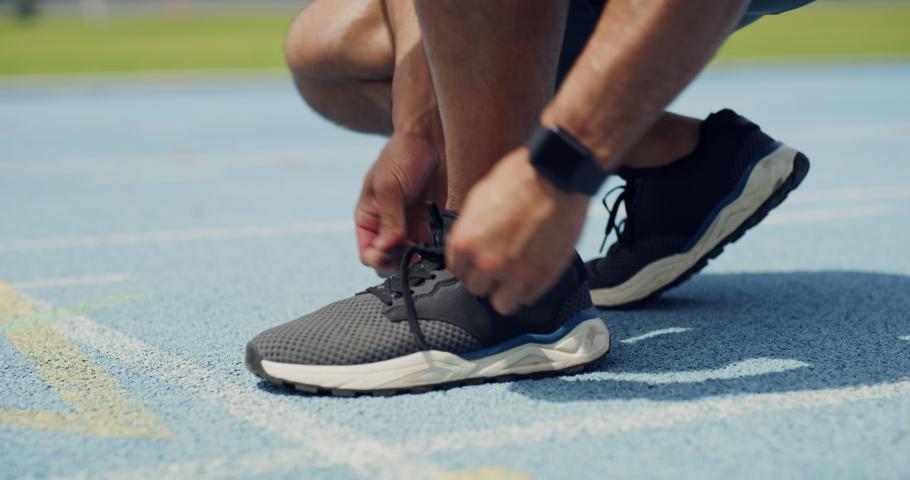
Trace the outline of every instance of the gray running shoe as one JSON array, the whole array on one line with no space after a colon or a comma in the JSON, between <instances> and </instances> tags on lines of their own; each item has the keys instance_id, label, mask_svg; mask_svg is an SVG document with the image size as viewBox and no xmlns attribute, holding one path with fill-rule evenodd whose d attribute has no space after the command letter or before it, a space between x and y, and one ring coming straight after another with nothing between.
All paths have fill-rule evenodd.
<instances>
[{"instance_id":1,"label":"gray running shoe","mask_svg":"<svg viewBox=\"0 0 910 480\"><path fill-rule=\"evenodd\" d=\"M595 306L611 308L636 306L687 280L723 251L724 246L739 239L747 230L757 224L798 186L808 172L809 162L804 154L773 139L762 132L758 126L730 110L724 110L711 116L702 123L700 143L693 153L665 167L653 169L622 169L617 173L627 182L611 209L605 236L615 229L619 238L608 250L606 256L588 262L589 284ZM625 203L626 219L618 225L614 222L620 202Z\"/></svg>"},{"instance_id":2,"label":"gray running shoe","mask_svg":"<svg viewBox=\"0 0 910 480\"><path fill-rule=\"evenodd\" d=\"M584 265L579 257L556 286L535 305L523 308L515 315L506 317L495 312L486 299L471 295L460 280L445 268L444 245L446 234L457 217L454 213L440 210L428 204L432 219L430 244L407 249L399 274L350 298L333 303L315 312L261 333L248 344L245 362L251 371L272 383L293 385L301 391L348 396L365 393L376 395L425 392L436 389L523 378L575 373L598 361L610 350L609 332L591 303ZM408 264L413 254L419 254L418 262Z\"/></svg>"}]
</instances>

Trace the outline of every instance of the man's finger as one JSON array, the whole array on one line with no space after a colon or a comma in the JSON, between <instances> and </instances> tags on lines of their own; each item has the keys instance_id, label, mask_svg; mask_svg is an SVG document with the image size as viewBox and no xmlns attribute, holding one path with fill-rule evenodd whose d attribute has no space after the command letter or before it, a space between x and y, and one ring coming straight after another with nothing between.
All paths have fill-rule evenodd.
<instances>
[{"instance_id":1,"label":"man's finger","mask_svg":"<svg viewBox=\"0 0 910 480\"><path fill-rule=\"evenodd\" d=\"M374 248L383 251L388 251L401 244L405 237L407 229L405 211L405 201L401 194L393 190L392 191L386 190L377 195L377 201L379 209L379 226L378 235L373 243Z\"/></svg>"},{"instance_id":2,"label":"man's finger","mask_svg":"<svg viewBox=\"0 0 910 480\"><path fill-rule=\"evenodd\" d=\"M378 219L373 219L361 220L359 215L355 215L355 230L358 248L362 255L366 249L371 248L378 234Z\"/></svg>"},{"instance_id":3,"label":"man's finger","mask_svg":"<svg viewBox=\"0 0 910 480\"><path fill-rule=\"evenodd\" d=\"M474 295L480 297L487 296L490 292L493 285L494 277L480 269L475 267L469 267L469 270L463 279L468 290Z\"/></svg>"},{"instance_id":4,"label":"man's finger","mask_svg":"<svg viewBox=\"0 0 910 480\"><path fill-rule=\"evenodd\" d=\"M562 276L560 275L547 282L538 282L525 284L525 289L521 293L518 300L520 304L525 306L532 305L538 301L556 285Z\"/></svg>"},{"instance_id":5,"label":"man's finger","mask_svg":"<svg viewBox=\"0 0 910 480\"><path fill-rule=\"evenodd\" d=\"M514 280L510 282L503 282L499 284L497 289L490 294L490 302L496 311L503 315L511 315L517 312L520 306L519 300L527 287L525 283Z\"/></svg>"},{"instance_id":6,"label":"man's finger","mask_svg":"<svg viewBox=\"0 0 910 480\"><path fill-rule=\"evenodd\" d=\"M400 261L400 255L390 254L382 252L371 247L367 247L360 251L360 256L361 262L365 265L375 269L378 275L382 277L387 277L397 272Z\"/></svg>"},{"instance_id":7,"label":"man's finger","mask_svg":"<svg viewBox=\"0 0 910 480\"><path fill-rule=\"evenodd\" d=\"M464 280L467 269L467 256L460 253L456 250L453 244L453 234L450 233L446 242L445 251L446 267L451 271L453 275L460 279Z\"/></svg>"}]
</instances>

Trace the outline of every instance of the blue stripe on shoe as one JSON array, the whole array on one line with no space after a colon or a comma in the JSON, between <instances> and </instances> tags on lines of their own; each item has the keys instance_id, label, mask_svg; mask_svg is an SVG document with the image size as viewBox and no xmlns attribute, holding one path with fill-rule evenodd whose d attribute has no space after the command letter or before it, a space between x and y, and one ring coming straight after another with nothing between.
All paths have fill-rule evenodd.
<instances>
[{"instance_id":1,"label":"blue stripe on shoe","mask_svg":"<svg viewBox=\"0 0 910 480\"><path fill-rule=\"evenodd\" d=\"M592 319L599 318L595 307L590 307L577 313L567 322L561 327L555 331L549 334L525 334L507 341L495 346L461 355L459 356L466 360L474 360L503 352L522 345L531 343L542 344L548 344L553 343L566 336L579 325L584 322Z\"/></svg>"},{"instance_id":2,"label":"blue stripe on shoe","mask_svg":"<svg viewBox=\"0 0 910 480\"><path fill-rule=\"evenodd\" d=\"M719 214L721 210L738 198L742 193L751 175L751 173L757 163L784 145L779 141L775 141L760 152L756 154L747 166L740 180L732 192L720 202L716 206L710 213L699 229L689 242L679 253L685 253L692 249L699 241Z\"/></svg>"}]
</instances>

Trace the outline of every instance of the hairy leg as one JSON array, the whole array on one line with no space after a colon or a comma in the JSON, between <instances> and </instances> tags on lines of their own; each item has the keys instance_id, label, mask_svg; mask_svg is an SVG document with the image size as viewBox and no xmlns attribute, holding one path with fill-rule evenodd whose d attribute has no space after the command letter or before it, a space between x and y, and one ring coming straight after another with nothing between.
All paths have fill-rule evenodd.
<instances>
[{"instance_id":1,"label":"hairy leg","mask_svg":"<svg viewBox=\"0 0 910 480\"><path fill-rule=\"evenodd\" d=\"M448 209L456 211L460 209L469 190L502 156L522 143L532 130L542 109L552 97L555 89L556 70L566 19L567 1L545 0L417 0L416 6L435 88L437 93L445 138L448 175Z\"/></svg>"}]
</instances>

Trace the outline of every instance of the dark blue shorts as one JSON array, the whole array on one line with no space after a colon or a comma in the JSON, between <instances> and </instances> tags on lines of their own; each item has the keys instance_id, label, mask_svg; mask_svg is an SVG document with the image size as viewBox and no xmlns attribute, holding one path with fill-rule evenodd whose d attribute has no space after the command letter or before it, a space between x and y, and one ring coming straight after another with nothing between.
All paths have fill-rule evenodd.
<instances>
[{"instance_id":1,"label":"dark blue shorts","mask_svg":"<svg viewBox=\"0 0 910 480\"><path fill-rule=\"evenodd\" d=\"M595 28L602 10L607 0L570 0L570 7L565 35L559 62L557 85L561 84L569 70L583 49ZM754 22L765 15L778 14L798 8L813 2L815 0L752 0L739 24L738 29Z\"/></svg>"}]
</instances>

